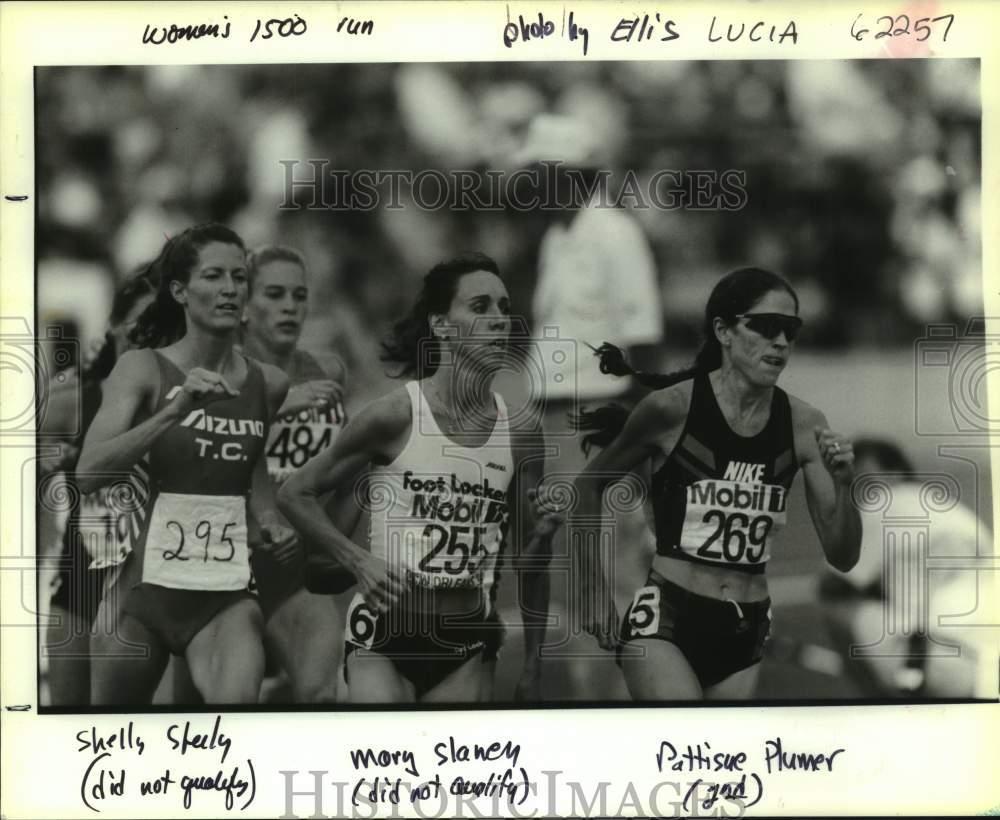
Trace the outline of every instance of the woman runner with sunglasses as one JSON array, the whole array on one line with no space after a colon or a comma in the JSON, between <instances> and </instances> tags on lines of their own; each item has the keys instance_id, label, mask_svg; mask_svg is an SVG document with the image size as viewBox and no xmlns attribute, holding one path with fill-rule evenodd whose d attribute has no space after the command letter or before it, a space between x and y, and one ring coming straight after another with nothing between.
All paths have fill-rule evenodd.
<instances>
[{"instance_id":1,"label":"woman runner with sunglasses","mask_svg":"<svg viewBox=\"0 0 1000 820\"><path fill-rule=\"evenodd\" d=\"M646 584L635 593L616 640L617 615L592 537L573 550L581 566L584 629L596 636L602 648L615 649L631 695L635 700L740 699L752 696L771 623L768 588L764 573L774 534L785 524L787 494L798 468L803 470L809 511L828 563L845 572L858 561L861 536L860 518L850 499L854 460L850 440L830 430L823 413L776 387L801 325L797 295L784 279L766 270L745 267L728 274L714 288L706 306L703 330L706 339L692 367L670 375L635 373L624 364L619 350L607 345L600 350L602 371L618 375L632 373L655 390L638 404L621 429L621 415L607 408L578 416L579 428L594 430L583 442L605 446L578 479L580 518L600 515L603 491L612 478L648 464L652 478L649 496L655 521L656 551Z\"/></svg>"}]
</instances>

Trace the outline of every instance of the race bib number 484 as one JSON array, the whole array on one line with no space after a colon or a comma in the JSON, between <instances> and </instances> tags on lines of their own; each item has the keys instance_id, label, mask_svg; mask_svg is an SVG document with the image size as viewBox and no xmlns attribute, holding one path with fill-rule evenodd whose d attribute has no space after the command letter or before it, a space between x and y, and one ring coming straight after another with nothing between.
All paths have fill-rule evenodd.
<instances>
[{"instance_id":1,"label":"race bib number 484","mask_svg":"<svg viewBox=\"0 0 1000 820\"><path fill-rule=\"evenodd\" d=\"M266 453L269 473L279 482L334 443L346 416L342 406L338 404L331 408L305 410L295 416L286 417L273 424L267 444Z\"/></svg>"},{"instance_id":2,"label":"race bib number 484","mask_svg":"<svg viewBox=\"0 0 1000 820\"><path fill-rule=\"evenodd\" d=\"M786 490L781 486L765 484L748 484L717 480L703 480L688 486L685 513L680 542L681 549L691 557L724 564L755 565L769 560L768 544L770 536L785 525Z\"/></svg>"},{"instance_id":3,"label":"race bib number 484","mask_svg":"<svg viewBox=\"0 0 1000 820\"><path fill-rule=\"evenodd\" d=\"M156 499L148 527L143 565L143 581L171 588L195 590L238 590L246 588L250 575L248 559L246 500L243 496L208 496L162 493Z\"/></svg>"}]
</instances>

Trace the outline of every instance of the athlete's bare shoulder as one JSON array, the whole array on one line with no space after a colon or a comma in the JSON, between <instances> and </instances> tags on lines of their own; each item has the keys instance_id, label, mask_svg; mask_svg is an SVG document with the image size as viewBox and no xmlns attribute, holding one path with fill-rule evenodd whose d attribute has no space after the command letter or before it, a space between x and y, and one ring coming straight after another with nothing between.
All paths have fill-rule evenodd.
<instances>
[{"instance_id":1,"label":"athlete's bare shoulder","mask_svg":"<svg viewBox=\"0 0 1000 820\"><path fill-rule=\"evenodd\" d=\"M156 403L160 387L160 368L154 350L143 348L124 352L117 360L109 376L101 384L102 403L99 412L107 415L110 407L124 411L130 417L140 407L152 412Z\"/></svg>"},{"instance_id":2,"label":"athlete's bare shoulder","mask_svg":"<svg viewBox=\"0 0 1000 820\"><path fill-rule=\"evenodd\" d=\"M333 354L327 361L324 370L326 377L341 384L342 387L346 387L347 379L347 368L343 359L338 354Z\"/></svg>"},{"instance_id":3,"label":"athlete's bare shoulder","mask_svg":"<svg viewBox=\"0 0 1000 820\"><path fill-rule=\"evenodd\" d=\"M794 447L800 467L821 459L816 441L815 430L827 428L828 422L823 412L804 401L788 394L790 409Z\"/></svg>"},{"instance_id":4,"label":"athlete's bare shoulder","mask_svg":"<svg viewBox=\"0 0 1000 820\"><path fill-rule=\"evenodd\" d=\"M346 438L353 446L373 452L381 453L389 460L395 457L405 444L412 422L412 412L409 394L405 387L401 386L368 404L348 424L341 435L341 439Z\"/></svg>"},{"instance_id":5,"label":"athlete's bare shoulder","mask_svg":"<svg viewBox=\"0 0 1000 820\"><path fill-rule=\"evenodd\" d=\"M277 366L254 360L260 368L266 388L269 407L274 413L281 406L289 389L290 381L288 376Z\"/></svg>"},{"instance_id":6,"label":"athlete's bare shoulder","mask_svg":"<svg viewBox=\"0 0 1000 820\"><path fill-rule=\"evenodd\" d=\"M398 433L411 423L412 411L411 402L409 393L403 385L371 402L362 412L370 418L371 423L386 432L394 431Z\"/></svg>"},{"instance_id":7,"label":"athlete's bare shoulder","mask_svg":"<svg viewBox=\"0 0 1000 820\"><path fill-rule=\"evenodd\" d=\"M789 400L793 429L796 433L807 432L810 436L816 426L825 427L827 423L825 416L821 411L810 404L786 392Z\"/></svg>"},{"instance_id":8,"label":"athlete's bare shoulder","mask_svg":"<svg viewBox=\"0 0 1000 820\"><path fill-rule=\"evenodd\" d=\"M635 425L653 435L665 433L683 423L687 416L691 402L693 380L688 379L672 386L654 391L642 399L636 407L629 420L629 426Z\"/></svg>"},{"instance_id":9,"label":"athlete's bare shoulder","mask_svg":"<svg viewBox=\"0 0 1000 820\"><path fill-rule=\"evenodd\" d=\"M108 387L119 388L132 388L138 392L142 392L149 388L158 384L159 369L156 360L156 355L153 350L145 348L126 351L119 356L108 379Z\"/></svg>"},{"instance_id":10,"label":"athlete's bare shoulder","mask_svg":"<svg viewBox=\"0 0 1000 820\"><path fill-rule=\"evenodd\" d=\"M298 380L322 380L330 378L328 368L324 368L317 358L310 352L300 349L296 349L293 354L293 360L288 372Z\"/></svg>"}]
</instances>

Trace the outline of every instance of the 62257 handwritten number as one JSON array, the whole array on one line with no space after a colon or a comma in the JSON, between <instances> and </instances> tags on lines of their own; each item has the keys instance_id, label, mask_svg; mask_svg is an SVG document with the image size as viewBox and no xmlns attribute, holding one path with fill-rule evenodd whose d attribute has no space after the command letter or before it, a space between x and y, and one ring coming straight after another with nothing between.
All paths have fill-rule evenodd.
<instances>
[{"instance_id":1,"label":"62257 handwritten number","mask_svg":"<svg viewBox=\"0 0 1000 820\"><path fill-rule=\"evenodd\" d=\"M264 32L260 38L264 40L271 39L276 34L283 38L291 36L300 36L307 31L307 22L296 13L293 18L280 19L274 18L262 23L262 19L257 19L256 26L249 42L255 41L263 26Z\"/></svg>"},{"instance_id":2,"label":"62257 handwritten number","mask_svg":"<svg viewBox=\"0 0 1000 820\"><path fill-rule=\"evenodd\" d=\"M891 16L882 16L877 19L876 25L881 26L885 20L888 24L884 30L880 30L875 33L874 39L889 37L912 35L923 32L922 36L915 37L918 42L926 41L932 34L931 24L944 20L948 21L942 36L942 42L946 42L948 34L954 20L954 14L942 15L933 19L925 17L917 19L913 25L913 30L910 29L910 19L905 13L895 17ZM855 40L860 42L870 32L869 28L857 28L862 15L860 12L851 27L851 34Z\"/></svg>"}]
</instances>

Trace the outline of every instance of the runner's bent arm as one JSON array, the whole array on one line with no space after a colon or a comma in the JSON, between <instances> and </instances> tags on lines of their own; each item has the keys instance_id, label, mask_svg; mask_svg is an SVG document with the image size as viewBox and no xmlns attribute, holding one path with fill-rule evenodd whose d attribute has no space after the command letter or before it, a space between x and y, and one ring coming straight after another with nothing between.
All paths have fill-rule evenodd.
<instances>
[{"instance_id":1,"label":"runner's bent arm","mask_svg":"<svg viewBox=\"0 0 1000 820\"><path fill-rule=\"evenodd\" d=\"M324 371L315 374L315 378L292 386L288 391L285 399L278 413L280 417L314 407L325 407L342 401L346 387L346 369L340 357L336 357Z\"/></svg>"},{"instance_id":2,"label":"runner's bent arm","mask_svg":"<svg viewBox=\"0 0 1000 820\"><path fill-rule=\"evenodd\" d=\"M842 572L847 572L857 563L860 553L862 529L860 516L852 501L851 486L853 479L853 452L849 442L844 444L840 452L827 451L825 443L833 435L823 413L803 402L792 399L795 446L804 475L807 503L809 511L828 563Z\"/></svg>"},{"instance_id":3,"label":"runner's bent arm","mask_svg":"<svg viewBox=\"0 0 1000 820\"><path fill-rule=\"evenodd\" d=\"M544 440L540 423L516 432L513 442L515 460L512 501L514 505L511 519L513 560L518 586L518 597L523 623L525 647L525 656L521 687L537 687L541 669L541 647L544 643L549 613L550 586L549 567L552 555L552 539L559 524L553 516L535 516L533 506L542 478L544 466Z\"/></svg>"},{"instance_id":4,"label":"runner's bent arm","mask_svg":"<svg viewBox=\"0 0 1000 820\"><path fill-rule=\"evenodd\" d=\"M665 436L683 426L689 401L684 390L679 386L654 392L644 398L631 413L621 434L591 460L577 479L578 507L572 517L570 551L571 559L579 568L582 590L580 615L586 631L596 636L601 647L609 650L614 647L617 615L613 599L613 590L608 589L599 551L600 538L603 525L603 493L608 484L625 476L657 453Z\"/></svg>"},{"instance_id":5,"label":"runner's bent arm","mask_svg":"<svg viewBox=\"0 0 1000 820\"><path fill-rule=\"evenodd\" d=\"M325 513L322 500L329 492L341 497L354 492L357 479L372 462L388 463L395 456L388 449L409 430L410 412L406 391L397 391L373 403L347 425L332 446L325 449L288 478L278 492L278 508L302 537L336 559L356 577L369 604L385 606L394 602L402 591L401 573L356 544L333 524Z\"/></svg>"},{"instance_id":6,"label":"runner's bent arm","mask_svg":"<svg viewBox=\"0 0 1000 820\"><path fill-rule=\"evenodd\" d=\"M87 433L77 466L77 483L82 493L91 492L112 481L114 473L124 473L143 457L158 437L177 422L186 411L181 403L176 400L166 404L141 424L131 427L136 414L141 407L148 404L156 387L155 370L151 352L140 350L127 352L121 356L103 387L104 399Z\"/></svg>"},{"instance_id":7,"label":"runner's bent arm","mask_svg":"<svg viewBox=\"0 0 1000 820\"><path fill-rule=\"evenodd\" d=\"M251 491L248 506L250 516L248 522L249 533L248 537L252 547L261 548L271 544L276 551L283 547L290 548L284 553L274 555L280 560L282 556L291 557L295 539L294 534L286 526L277 508L273 485L267 471L267 457L262 451L254 466ZM260 364L266 387L268 420L272 421L285 398L289 389L289 378L278 368L264 363Z\"/></svg>"}]
</instances>

